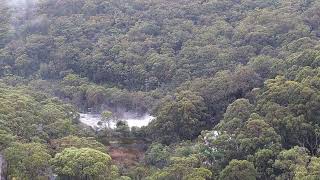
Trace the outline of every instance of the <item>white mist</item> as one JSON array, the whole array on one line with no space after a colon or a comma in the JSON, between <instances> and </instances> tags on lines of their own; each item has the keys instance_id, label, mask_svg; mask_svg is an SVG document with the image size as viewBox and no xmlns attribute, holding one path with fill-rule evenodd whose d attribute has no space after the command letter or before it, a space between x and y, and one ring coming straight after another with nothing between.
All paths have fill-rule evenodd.
<instances>
[{"instance_id":1,"label":"white mist","mask_svg":"<svg viewBox=\"0 0 320 180\"><path fill-rule=\"evenodd\" d=\"M124 121L128 123L128 125L130 128L135 127L140 127L147 126L151 121L155 119L155 117L154 117L149 114L145 114L142 116L138 116L134 114L128 113L124 113L122 118L119 118L119 121ZM101 115L99 114L86 114L80 113L80 122L84 124L93 128L99 128L99 124L98 126L99 121L101 121ZM111 128L115 128L117 122L113 121L111 123Z\"/></svg>"}]
</instances>

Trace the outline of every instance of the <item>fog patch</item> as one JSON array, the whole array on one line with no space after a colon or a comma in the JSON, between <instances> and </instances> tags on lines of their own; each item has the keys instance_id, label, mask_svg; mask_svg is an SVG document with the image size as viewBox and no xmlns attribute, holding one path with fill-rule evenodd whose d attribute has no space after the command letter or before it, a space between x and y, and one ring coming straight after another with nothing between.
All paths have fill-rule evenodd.
<instances>
[{"instance_id":1,"label":"fog patch","mask_svg":"<svg viewBox=\"0 0 320 180\"><path fill-rule=\"evenodd\" d=\"M5 0L5 2L9 10L10 16L10 23L13 28L17 28L20 24L21 25L24 20L32 19L32 17L35 13L35 9L37 8L38 0Z\"/></svg>"}]
</instances>

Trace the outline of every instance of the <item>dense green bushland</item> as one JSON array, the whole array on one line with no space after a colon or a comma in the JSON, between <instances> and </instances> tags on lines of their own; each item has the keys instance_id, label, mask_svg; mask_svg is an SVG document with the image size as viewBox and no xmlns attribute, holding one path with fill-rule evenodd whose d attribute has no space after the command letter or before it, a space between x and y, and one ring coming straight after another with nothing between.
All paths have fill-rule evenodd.
<instances>
[{"instance_id":1,"label":"dense green bushland","mask_svg":"<svg viewBox=\"0 0 320 180\"><path fill-rule=\"evenodd\" d=\"M8 177L17 177L21 179L39 179L53 172L63 179L117 179L184 180L217 179L225 180L242 179L318 179L320 175L319 143L320 145L320 2L315 0L103 0L41 0L34 4L30 1L24 6L13 6L1 0L0 13L0 149L8 161ZM108 109L112 111L129 110L141 113L150 112L157 118L146 127L129 132L125 123L114 132L106 129L96 133L78 123L78 111L89 110L99 112ZM105 146L115 133L119 137L145 140L149 146L144 159L137 167L115 168Z\"/></svg>"}]
</instances>

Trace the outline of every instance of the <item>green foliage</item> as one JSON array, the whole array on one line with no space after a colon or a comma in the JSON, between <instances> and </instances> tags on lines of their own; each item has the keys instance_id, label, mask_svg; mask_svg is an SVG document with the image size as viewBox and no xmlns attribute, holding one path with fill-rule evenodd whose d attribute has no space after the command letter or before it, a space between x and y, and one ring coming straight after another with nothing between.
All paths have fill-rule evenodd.
<instances>
[{"instance_id":1,"label":"green foliage","mask_svg":"<svg viewBox=\"0 0 320 180\"><path fill-rule=\"evenodd\" d=\"M319 111L317 107L320 105L318 90L303 81L304 82L286 80L284 77L278 77L275 79L271 79L266 82L266 86L258 97L257 108L260 112L266 116L268 122L274 126L276 131L282 138L282 143L287 147L291 147L295 145L306 146L314 154L319 144L316 140L319 136L319 132L318 117Z\"/></svg>"},{"instance_id":2,"label":"green foliage","mask_svg":"<svg viewBox=\"0 0 320 180\"><path fill-rule=\"evenodd\" d=\"M304 179L302 180L310 179L314 180L319 179L320 174L319 169L320 163L320 159L317 157L312 157L310 160L309 164L305 167L297 167L297 169L295 171L295 175L294 179Z\"/></svg>"},{"instance_id":3,"label":"green foliage","mask_svg":"<svg viewBox=\"0 0 320 180\"><path fill-rule=\"evenodd\" d=\"M257 152L263 149L269 149L275 152L279 151L281 147L280 141L280 137L270 125L266 123L264 119L258 115L254 113L250 114L253 110L253 106L247 100L243 99L239 99L230 105L227 110L225 117L217 127L214 131L208 132L204 132L204 136L203 139L207 150L205 151L204 156L211 160L213 165L217 163L222 165L228 162L233 159L238 159L249 158ZM215 168L221 168L220 166Z\"/></svg>"},{"instance_id":4,"label":"green foliage","mask_svg":"<svg viewBox=\"0 0 320 180\"><path fill-rule=\"evenodd\" d=\"M204 132L202 137L204 150L201 154L212 170L217 173L229 163L235 160L241 160L246 159L252 162L257 172L257 179L291 179L302 179L306 178L313 179L317 179L317 171L312 170L313 166L317 166L317 153L319 145L319 90L316 85L318 81L318 69L317 65L312 65L315 63L318 55L316 51L304 51L287 58L283 63L283 67L279 66L277 71L283 76L277 76L273 79L266 80L263 87L254 89L248 96L251 100L239 99L229 105L223 119L212 131ZM269 73L276 70L268 69ZM315 174L309 176L308 173Z\"/></svg>"},{"instance_id":5,"label":"green foliage","mask_svg":"<svg viewBox=\"0 0 320 180\"><path fill-rule=\"evenodd\" d=\"M161 142L168 143L174 142L181 139L191 139L198 135L203 127L204 129L205 121L207 116L206 112L207 110L205 106L203 98L189 91L184 91L175 95L171 101L166 101L159 110L159 114L157 114L157 119L151 123L150 128L151 134L155 139L159 139Z\"/></svg>"},{"instance_id":6,"label":"green foliage","mask_svg":"<svg viewBox=\"0 0 320 180\"><path fill-rule=\"evenodd\" d=\"M98 123L103 126L101 127L108 128L110 129L111 127L111 123L114 119L113 120L112 112L108 111L104 111L105 112L102 112L101 117L101 121Z\"/></svg>"},{"instance_id":7,"label":"green foliage","mask_svg":"<svg viewBox=\"0 0 320 180\"><path fill-rule=\"evenodd\" d=\"M204 180L211 177L212 173L207 169L202 167L199 167L199 161L196 157L192 156L188 157L174 157L170 160L171 162L169 166L161 170L156 172L147 178L149 180L153 179L158 180L196 180L196 179L200 180Z\"/></svg>"},{"instance_id":8,"label":"green foliage","mask_svg":"<svg viewBox=\"0 0 320 180\"><path fill-rule=\"evenodd\" d=\"M224 180L233 180L240 179L255 180L257 172L256 171L253 164L252 163L245 160L233 160L228 164L230 165L226 166L220 174L220 175L219 179Z\"/></svg>"},{"instance_id":9,"label":"green foliage","mask_svg":"<svg viewBox=\"0 0 320 180\"><path fill-rule=\"evenodd\" d=\"M55 150L58 152L60 152L64 150L65 148L69 148L73 147L78 148L89 148L101 151L102 152L106 152L107 148L102 144L97 141L96 140L94 137L82 137L72 136L69 136L58 139L54 140L55 141L51 143L53 144Z\"/></svg>"},{"instance_id":10,"label":"green foliage","mask_svg":"<svg viewBox=\"0 0 320 180\"><path fill-rule=\"evenodd\" d=\"M17 17L14 28L10 28L10 16L14 16L6 4L0 9L2 17L0 33L1 40L0 45L3 64L0 75L12 74L31 77L36 75L46 79L60 79L71 73L75 73L98 83L105 83L136 90L151 90L163 87L176 87L188 80L209 77L222 70L231 69L240 64L245 64L251 60L254 69L264 78L270 77L269 73L274 67L269 63L301 50L314 48L318 43L319 26L317 10L320 3L314 0L306 1L281 1L273 0L267 2L263 1L247 0L243 2L230 0L218 1L214 0L199 2L179 0L146 2L125 0L121 1L112 0L108 2L83 0L79 1L56 2L52 0L39 1L38 6L32 6L28 9L30 13L27 18ZM263 62L254 56L271 57Z\"/></svg>"},{"instance_id":11,"label":"green foliage","mask_svg":"<svg viewBox=\"0 0 320 180\"><path fill-rule=\"evenodd\" d=\"M164 166L168 165L169 161L170 154L169 149L169 148L161 144L157 143L150 145L149 148L146 153L145 160L147 164L148 165L155 166L159 168L163 168Z\"/></svg>"},{"instance_id":12,"label":"green foliage","mask_svg":"<svg viewBox=\"0 0 320 180\"><path fill-rule=\"evenodd\" d=\"M9 133L3 130L0 130L0 149L1 151L6 148L12 143L15 141L15 137L13 136Z\"/></svg>"},{"instance_id":13,"label":"green foliage","mask_svg":"<svg viewBox=\"0 0 320 180\"><path fill-rule=\"evenodd\" d=\"M100 151L88 148L79 148L81 149L73 148L65 148L62 152L55 155L51 162L54 172L63 177L64 176L72 178L81 178L88 177L96 179L111 179L117 175L117 171L111 163L111 157L108 155Z\"/></svg>"},{"instance_id":14,"label":"green foliage","mask_svg":"<svg viewBox=\"0 0 320 180\"><path fill-rule=\"evenodd\" d=\"M304 148L299 147L295 147L289 150L285 150L280 153L277 158L274 165L276 169L279 169L281 173L280 174L277 178L278 179L291 179L295 177L296 175L296 171L302 171L304 170L300 168L306 168L307 165L309 160L309 156L307 150ZM301 177L301 174L298 175ZM301 173L303 172L298 172Z\"/></svg>"},{"instance_id":15,"label":"green foliage","mask_svg":"<svg viewBox=\"0 0 320 180\"><path fill-rule=\"evenodd\" d=\"M197 1L179 0L111 0L107 1L99 0L41 0L34 4L28 0L27 7L20 6L14 7L6 2L0 2L0 147L8 156L9 177L33 179L46 175L49 167L46 163L48 152L59 152L52 161L57 172L67 178L116 179L129 179L120 175L105 152L105 147L92 138L73 136L83 134L77 123L78 114L73 107L64 102L71 103L81 111L103 112L106 107L111 107L111 111L130 110L140 113L151 112L157 117L148 127L130 131L126 123L119 123L113 133L109 130L106 142L113 138L129 138L133 136L163 144L153 143L147 151L145 161L147 167L136 168L136 179L174 179L190 180L215 178L228 179L317 179L319 175L320 101L320 14L320 2L316 0L201 0ZM102 124L109 124L113 118L111 112L104 112ZM87 163L91 164L86 170L76 165ZM105 131L97 133L101 140L105 137ZM183 140L190 140L190 143L178 143ZM51 96L62 98L63 102Z\"/></svg>"},{"instance_id":16,"label":"green foliage","mask_svg":"<svg viewBox=\"0 0 320 180\"><path fill-rule=\"evenodd\" d=\"M76 129L76 127L74 123L76 118L76 111L71 106L65 105L60 101L54 98L47 97L45 94L28 92L28 90L22 88L20 89L7 86L0 86L0 103L1 111L0 115L1 129L5 128L9 132L13 135L31 141L38 138L42 140L47 140L62 137L74 133Z\"/></svg>"},{"instance_id":17,"label":"green foliage","mask_svg":"<svg viewBox=\"0 0 320 180\"><path fill-rule=\"evenodd\" d=\"M89 108L93 111L104 111L103 106L107 105L116 109L118 107L130 110L134 110L138 112L145 112L147 105L144 98L145 94L140 92L130 92L124 89L120 89L115 87L111 88L109 86L107 87L90 82L87 78L82 78L78 75L74 74L69 74L64 77L62 81L57 82L57 84L53 86L53 91L47 92L58 96L63 99L66 99L83 111L85 111ZM34 83L33 85L43 90L44 87L42 87L44 82Z\"/></svg>"},{"instance_id":18,"label":"green foliage","mask_svg":"<svg viewBox=\"0 0 320 180\"><path fill-rule=\"evenodd\" d=\"M125 121L119 121L116 123L116 127L115 131L118 135L119 133L120 138L127 138L131 136L133 134L134 136L138 134L134 134L139 132L139 130L137 129L135 130L130 130L130 128L127 122ZM132 131L132 133L130 132Z\"/></svg>"},{"instance_id":19,"label":"green foliage","mask_svg":"<svg viewBox=\"0 0 320 180\"><path fill-rule=\"evenodd\" d=\"M273 151L269 149L261 149L263 150L258 150L254 155L254 165L257 171L257 178L260 179L274 179L275 177L273 165L276 158L277 152Z\"/></svg>"},{"instance_id":20,"label":"green foliage","mask_svg":"<svg viewBox=\"0 0 320 180\"><path fill-rule=\"evenodd\" d=\"M250 117L250 116L253 111L253 106L254 105L250 104L249 100L245 99L239 99L229 105L224 116L224 120L219 123L221 124L218 125L221 130L233 133L234 132L239 131L239 126L241 127Z\"/></svg>"},{"instance_id":21,"label":"green foliage","mask_svg":"<svg viewBox=\"0 0 320 180\"><path fill-rule=\"evenodd\" d=\"M50 168L49 160L51 159L51 155L49 154L47 149L44 145L37 143L27 143L29 144L14 143L13 145L7 148L4 152L5 158L8 163L8 172L9 178L28 179L36 179L41 176L49 175L49 166Z\"/></svg>"}]
</instances>

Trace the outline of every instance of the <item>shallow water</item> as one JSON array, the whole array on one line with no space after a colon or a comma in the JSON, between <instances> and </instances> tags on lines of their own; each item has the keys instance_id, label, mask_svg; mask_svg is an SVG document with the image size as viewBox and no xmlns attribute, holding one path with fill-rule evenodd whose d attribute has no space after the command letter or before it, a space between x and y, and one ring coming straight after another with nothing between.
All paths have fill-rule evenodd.
<instances>
[{"instance_id":1,"label":"shallow water","mask_svg":"<svg viewBox=\"0 0 320 180\"><path fill-rule=\"evenodd\" d=\"M135 127L140 127L147 126L155 117L152 116L148 114L146 114L142 116L135 116L137 115L127 113L122 116L124 117L119 119L119 120L128 122L127 123L130 128ZM99 128L98 122L101 120L101 115L99 114L86 114L80 113L80 122L94 128ZM112 121L110 125L112 129L116 127L116 122Z\"/></svg>"}]
</instances>

